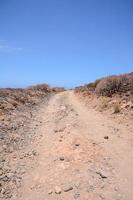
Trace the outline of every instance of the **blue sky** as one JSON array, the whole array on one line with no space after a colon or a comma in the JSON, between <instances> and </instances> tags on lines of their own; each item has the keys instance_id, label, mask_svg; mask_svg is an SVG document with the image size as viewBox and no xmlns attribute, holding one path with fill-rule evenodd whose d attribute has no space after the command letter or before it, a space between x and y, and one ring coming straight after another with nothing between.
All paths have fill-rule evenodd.
<instances>
[{"instance_id":1,"label":"blue sky","mask_svg":"<svg viewBox=\"0 0 133 200\"><path fill-rule=\"evenodd\" d=\"M119 74L133 71L133 0L46 0L24 0L20 1L16 0L0 0L0 87L23 87L38 83L46 83L59 86L72 87L90 82L100 77L112 74Z\"/></svg>"}]
</instances>

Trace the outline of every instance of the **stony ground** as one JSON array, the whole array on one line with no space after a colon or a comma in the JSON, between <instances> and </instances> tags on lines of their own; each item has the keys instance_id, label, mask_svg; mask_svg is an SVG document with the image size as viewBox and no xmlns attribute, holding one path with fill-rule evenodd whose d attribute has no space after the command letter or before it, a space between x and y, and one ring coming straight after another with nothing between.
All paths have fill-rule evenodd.
<instances>
[{"instance_id":1,"label":"stony ground","mask_svg":"<svg viewBox=\"0 0 133 200\"><path fill-rule=\"evenodd\" d=\"M9 103L6 101L7 104L5 108L6 108L6 113L3 114L5 115L0 115L0 199L10 199L12 196L13 190L21 186L22 175L24 172L23 162L21 162L23 156L30 158L34 156L35 156L35 152L32 150L30 148L28 152L26 148L26 147L31 144L34 140L37 126L38 126L40 122L34 117L37 115L39 107L43 104L43 107L46 106L51 95L47 95L46 97L45 94L42 101L40 98L36 99L37 104L22 105L15 109L10 110L8 106L7 105L11 102L9 96Z\"/></svg>"},{"instance_id":2,"label":"stony ground","mask_svg":"<svg viewBox=\"0 0 133 200\"><path fill-rule=\"evenodd\" d=\"M15 145L19 141L21 137L25 144L18 147L15 152L11 147L9 151L5 156L6 160L2 157L1 163L4 165L6 161L5 169L0 166L3 170L0 171L1 199L22 200L66 200L70 199L89 200L99 200L103 199L108 200L132 200L133 194L132 188L133 184L133 129L132 124L118 123L112 119L93 109L85 107L74 94L72 90L54 95L50 100L47 106L45 102L41 104L31 113L27 111L26 119L22 124L23 128L17 129L17 134L12 134L16 141ZM20 136L24 134L24 138ZM5 150L8 146L4 146Z\"/></svg>"}]
</instances>

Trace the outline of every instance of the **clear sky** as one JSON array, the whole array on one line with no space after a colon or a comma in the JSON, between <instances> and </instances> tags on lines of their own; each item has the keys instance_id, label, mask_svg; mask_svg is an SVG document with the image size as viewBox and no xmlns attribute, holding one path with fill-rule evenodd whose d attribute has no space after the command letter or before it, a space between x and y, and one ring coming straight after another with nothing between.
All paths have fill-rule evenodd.
<instances>
[{"instance_id":1,"label":"clear sky","mask_svg":"<svg viewBox=\"0 0 133 200\"><path fill-rule=\"evenodd\" d=\"M133 71L133 0L46 0L0 0L0 87L21 87L38 83L46 83L59 86L71 87L87 83L100 77L112 74L118 74Z\"/></svg>"}]
</instances>

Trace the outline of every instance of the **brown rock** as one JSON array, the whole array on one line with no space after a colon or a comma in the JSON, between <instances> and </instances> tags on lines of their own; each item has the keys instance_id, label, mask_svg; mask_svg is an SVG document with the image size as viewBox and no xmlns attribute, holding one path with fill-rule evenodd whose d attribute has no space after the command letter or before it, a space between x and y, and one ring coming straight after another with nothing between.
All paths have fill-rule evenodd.
<instances>
[{"instance_id":1,"label":"brown rock","mask_svg":"<svg viewBox=\"0 0 133 200\"><path fill-rule=\"evenodd\" d=\"M72 186L66 186L63 191L66 192L68 192L74 189L73 188Z\"/></svg>"},{"instance_id":2,"label":"brown rock","mask_svg":"<svg viewBox=\"0 0 133 200\"><path fill-rule=\"evenodd\" d=\"M55 193L57 194L61 194L62 191L60 187L58 186L56 186L55 189Z\"/></svg>"}]
</instances>

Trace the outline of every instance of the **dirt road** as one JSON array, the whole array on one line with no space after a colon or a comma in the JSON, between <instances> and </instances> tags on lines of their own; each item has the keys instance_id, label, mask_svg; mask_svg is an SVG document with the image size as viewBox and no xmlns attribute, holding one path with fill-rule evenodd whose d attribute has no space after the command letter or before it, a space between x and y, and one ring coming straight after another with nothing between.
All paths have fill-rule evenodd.
<instances>
[{"instance_id":1,"label":"dirt road","mask_svg":"<svg viewBox=\"0 0 133 200\"><path fill-rule=\"evenodd\" d=\"M24 169L23 177L21 186L16 190L11 198L13 200L71 200L75 199L84 200L99 200L103 199L108 200L133 200L133 136L130 128L123 124L118 124L102 114L90 109L88 111L79 101L72 91L68 91L57 94L51 98L47 107L42 105L38 111L36 118L41 124L36 128L36 135L34 140L31 145L32 146L26 147L31 150L34 149L33 155L35 155L32 159L27 156L27 157L20 158ZM30 125L34 127L34 122Z\"/></svg>"}]
</instances>

